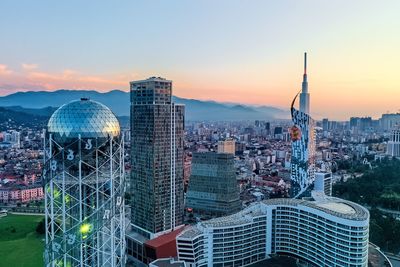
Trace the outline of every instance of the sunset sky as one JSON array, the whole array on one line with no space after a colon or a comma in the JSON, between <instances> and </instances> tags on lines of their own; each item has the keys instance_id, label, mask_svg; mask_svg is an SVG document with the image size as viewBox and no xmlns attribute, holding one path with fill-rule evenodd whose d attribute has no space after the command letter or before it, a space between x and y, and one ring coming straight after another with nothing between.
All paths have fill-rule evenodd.
<instances>
[{"instance_id":1,"label":"sunset sky","mask_svg":"<svg viewBox=\"0 0 400 267\"><path fill-rule=\"evenodd\" d=\"M397 112L400 108L400 1L334 0L283 0L237 1L233 0L171 1L127 1L71 0L65 1L1 0L0 5L0 95L6 95L17 91L69 89L93 89L104 91L115 89L128 90L129 81L154 76L162 76L174 81L174 94L180 97L273 106L288 108L293 97L301 87L303 51L308 51L308 68L312 115L317 118L347 119L351 116L368 116L378 117L386 111Z\"/></svg>"}]
</instances>

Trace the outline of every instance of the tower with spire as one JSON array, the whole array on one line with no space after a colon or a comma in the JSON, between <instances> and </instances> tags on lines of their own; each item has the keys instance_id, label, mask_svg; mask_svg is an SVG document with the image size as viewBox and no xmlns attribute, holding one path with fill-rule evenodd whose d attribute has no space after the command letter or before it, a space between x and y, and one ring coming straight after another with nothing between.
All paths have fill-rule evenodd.
<instances>
[{"instance_id":1,"label":"tower with spire","mask_svg":"<svg viewBox=\"0 0 400 267\"><path fill-rule=\"evenodd\" d=\"M304 56L304 70L302 86L302 90L300 94L300 111L307 114L310 114L310 95L308 92L307 70L307 54L305 51Z\"/></svg>"},{"instance_id":2,"label":"tower with spire","mask_svg":"<svg viewBox=\"0 0 400 267\"><path fill-rule=\"evenodd\" d=\"M293 198L301 198L310 196L315 176L315 149L316 145L314 128L315 126L315 122L310 115L310 96L308 92L307 69L307 55L305 52L304 57L304 70L302 88L301 92L299 92L293 100L291 106L291 110L292 120L294 125L291 129L292 146L291 161L291 186L290 193ZM298 95L300 95L300 108L296 109L294 105Z\"/></svg>"}]
</instances>

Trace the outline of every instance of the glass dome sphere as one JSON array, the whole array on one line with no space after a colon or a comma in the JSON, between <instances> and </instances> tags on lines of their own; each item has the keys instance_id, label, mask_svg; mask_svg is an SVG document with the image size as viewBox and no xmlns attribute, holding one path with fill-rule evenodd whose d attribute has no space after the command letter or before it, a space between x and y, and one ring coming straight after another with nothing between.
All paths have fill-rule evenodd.
<instances>
[{"instance_id":1,"label":"glass dome sphere","mask_svg":"<svg viewBox=\"0 0 400 267\"><path fill-rule=\"evenodd\" d=\"M65 141L71 138L77 138L81 135L81 138L105 138L110 136L117 137L120 133L120 128L118 120L111 110L106 106L98 102L90 100L86 98L82 98L79 100L72 101L69 103L65 104L56 110L49 119L48 126L48 132L52 134L54 139L58 141Z\"/></svg>"}]
</instances>

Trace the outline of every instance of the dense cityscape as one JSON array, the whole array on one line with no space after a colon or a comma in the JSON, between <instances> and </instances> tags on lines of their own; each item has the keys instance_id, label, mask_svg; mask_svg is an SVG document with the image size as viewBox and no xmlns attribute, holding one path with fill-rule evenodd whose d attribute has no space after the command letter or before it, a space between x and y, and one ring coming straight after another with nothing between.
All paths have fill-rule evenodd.
<instances>
[{"instance_id":1,"label":"dense cityscape","mask_svg":"<svg viewBox=\"0 0 400 267\"><path fill-rule=\"evenodd\" d=\"M310 104L305 53L302 89L299 95L299 110L294 97L291 107L292 120L220 121L185 121L185 106L172 102L172 81L157 77L131 82L131 124L122 126L109 108L93 100L85 98L67 103L56 110L45 125L40 119L36 124L19 123L11 119L1 122L0 203L3 217L19 214L44 214L46 219L42 221L45 246L43 260L46 266L260 266L256 264L282 264L278 266L393 266L387 257L398 263L400 230L400 204L396 188L384 189L378 199L371 200L366 196L351 197L351 184L358 184L367 176L390 164L400 167L400 140L399 136L400 114L384 114L377 121L367 117L352 117L347 121L313 120L309 114ZM391 240L379 238L383 233L376 232L387 224L392 220Z\"/></svg>"},{"instance_id":2,"label":"dense cityscape","mask_svg":"<svg viewBox=\"0 0 400 267\"><path fill-rule=\"evenodd\" d=\"M300 0L137 1L133 0L105 1L2 0L0 4L0 189L0 267L400 267L400 90L399 61L400 0L347 0L324 1Z\"/></svg>"}]
</instances>

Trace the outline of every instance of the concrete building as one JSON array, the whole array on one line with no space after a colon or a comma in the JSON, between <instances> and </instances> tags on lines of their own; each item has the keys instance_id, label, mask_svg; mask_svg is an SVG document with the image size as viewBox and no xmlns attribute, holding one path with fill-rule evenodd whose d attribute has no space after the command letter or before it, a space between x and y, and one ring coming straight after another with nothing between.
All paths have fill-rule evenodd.
<instances>
[{"instance_id":1,"label":"concrete building","mask_svg":"<svg viewBox=\"0 0 400 267\"><path fill-rule=\"evenodd\" d=\"M0 187L0 203L25 203L36 200L42 200L44 196L43 188L41 184L34 184L32 185L20 185L4 186Z\"/></svg>"},{"instance_id":2,"label":"concrete building","mask_svg":"<svg viewBox=\"0 0 400 267\"><path fill-rule=\"evenodd\" d=\"M231 139L226 139L228 140L218 141L218 153L229 153L235 155L235 140Z\"/></svg>"},{"instance_id":3,"label":"concrete building","mask_svg":"<svg viewBox=\"0 0 400 267\"><path fill-rule=\"evenodd\" d=\"M128 260L132 260L134 266L147 266L151 263L159 259L172 258L177 258L176 236L184 230L184 226L181 226L172 231L168 232L169 233L160 234L152 239L148 239L130 230L127 234L127 246Z\"/></svg>"},{"instance_id":4,"label":"concrete building","mask_svg":"<svg viewBox=\"0 0 400 267\"><path fill-rule=\"evenodd\" d=\"M12 147L18 148L18 150L21 146L21 137L20 132L13 130L12 131L6 132L6 131L1 133L2 137L4 143L10 143Z\"/></svg>"},{"instance_id":5,"label":"concrete building","mask_svg":"<svg viewBox=\"0 0 400 267\"><path fill-rule=\"evenodd\" d=\"M192 176L191 174L186 200L186 207L193 209L194 214L201 216L220 216L232 214L240 210L241 206L239 190L236 179L236 170L234 164L234 156L229 153L221 153L208 152L204 153L194 153L192 163Z\"/></svg>"},{"instance_id":6,"label":"concrete building","mask_svg":"<svg viewBox=\"0 0 400 267\"><path fill-rule=\"evenodd\" d=\"M382 116L379 121L380 121L380 128L384 131L389 131L393 129L395 127L400 126L400 113L391 113L387 114L382 114Z\"/></svg>"},{"instance_id":7,"label":"concrete building","mask_svg":"<svg viewBox=\"0 0 400 267\"><path fill-rule=\"evenodd\" d=\"M314 190L323 192L328 196L332 196L332 173L330 172L317 172L316 171L315 176Z\"/></svg>"},{"instance_id":8,"label":"concrete building","mask_svg":"<svg viewBox=\"0 0 400 267\"><path fill-rule=\"evenodd\" d=\"M132 196L132 218L133 230L138 232L148 238L153 238L156 234L171 230L182 224L184 204L183 197L183 172L184 126L184 106L173 104L172 99L172 81L157 77L152 77L145 80L131 82L131 167L131 185L130 192Z\"/></svg>"},{"instance_id":9,"label":"concrete building","mask_svg":"<svg viewBox=\"0 0 400 267\"><path fill-rule=\"evenodd\" d=\"M395 157L400 157L400 128L398 128L391 131L390 139L387 144L387 149L386 153L388 156Z\"/></svg>"},{"instance_id":10,"label":"concrete building","mask_svg":"<svg viewBox=\"0 0 400 267\"><path fill-rule=\"evenodd\" d=\"M328 118L324 118L322 121L322 127L324 132L327 131L329 131L330 130L329 125L329 120Z\"/></svg>"},{"instance_id":11,"label":"concrete building","mask_svg":"<svg viewBox=\"0 0 400 267\"><path fill-rule=\"evenodd\" d=\"M272 199L256 203L241 211L232 215L201 222L184 230L177 238L178 260L185 261L188 267L206 266L210 267L237 266L248 266L257 262L267 259L272 255L284 255L293 257L310 266L327 267L338 266L367 267L368 262L369 214L368 210L357 204L337 198L328 197L321 193L313 193L313 200L285 199Z\"/></svg>"}]
</instances>

